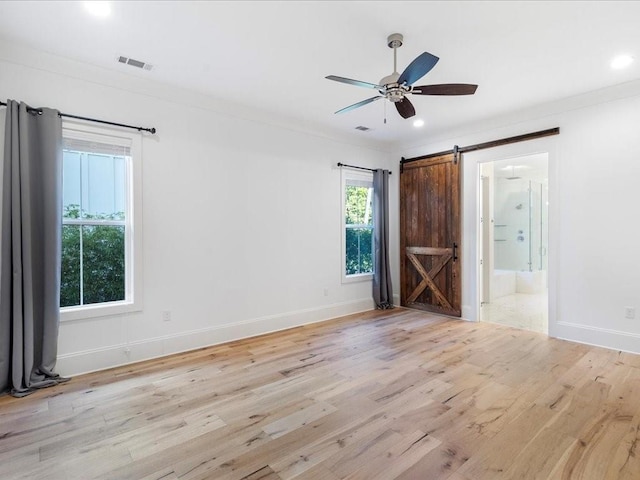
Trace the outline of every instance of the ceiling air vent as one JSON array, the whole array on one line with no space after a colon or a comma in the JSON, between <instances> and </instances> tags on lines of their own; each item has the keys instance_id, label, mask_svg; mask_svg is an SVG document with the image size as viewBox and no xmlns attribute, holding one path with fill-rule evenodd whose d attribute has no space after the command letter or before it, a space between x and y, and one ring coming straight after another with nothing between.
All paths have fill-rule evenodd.
<instances>
[{"instance_id":1,"label":"ceiling air vent","mask_svg":"<svg viewBox=\"0 0 640 480\"><path fill-rule=\"evenodd\" d=\"M122 56L117 57L117 62L129 65L149 71L153 68L153 65L137 60L128 57Z\"/></svg>"},{"instance_id":2,"label":"ceiling air vent","mask_svg":"<svg viewBox=\"0 0 640 480\"><path fill-rule=\"evenodd\" d=\"M371 128L364 126L358 126L354 128L357 130L359 130L365 132L363 131L367 131L371 130Z\"/></svg>"}]
</instances>

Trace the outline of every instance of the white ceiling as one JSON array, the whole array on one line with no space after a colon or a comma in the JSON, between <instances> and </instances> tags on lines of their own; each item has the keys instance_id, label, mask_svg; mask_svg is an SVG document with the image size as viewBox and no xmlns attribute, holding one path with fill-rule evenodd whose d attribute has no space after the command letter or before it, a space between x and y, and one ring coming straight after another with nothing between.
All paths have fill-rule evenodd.
<instances>
[{"instance_id":1,"label":"white ceiling","mask_svg":"<svg viewBox=\"0 0 640 480\"><path fill-rule=\"evenodd\" d=\"M112 15L104 20L86 15L82 2L0 2L0 38L87 63L203 93L230 102L253 107L310 127L329 128L390 143L407 143L445 132L455 127L640 78L640 2L588 1L481 2L459 1L431 2L250 1L182 2L141 1L112 2ZM405 43L398 51L398 71L425 50L441 58L437 66L416 84L447 83L474 83L480 85L474 96L450 97L411 96L417 115L427 123L419 130L400 117L391 103L382 100L339 116L332 112L374 95L374 91L326 80L325 76L331 74L375 83L393 70L393 51L386 46L387 35L396 32L404 34ZM612 56L622 53L632 54L638 60L627 70L615 71L608 66ZM147 72L115 62L119 54L154 64L153 71ZM373 128L368 133L354 130L359 124ZM386 106L387 124L382 123Z\"/></svg>"}]
</instances>

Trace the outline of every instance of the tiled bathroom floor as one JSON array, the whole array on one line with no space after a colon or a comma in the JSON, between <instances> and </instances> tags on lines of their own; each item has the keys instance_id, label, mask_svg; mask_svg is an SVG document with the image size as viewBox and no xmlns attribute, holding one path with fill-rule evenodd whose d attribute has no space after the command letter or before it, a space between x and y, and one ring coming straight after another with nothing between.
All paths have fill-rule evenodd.
<instances>
[{"instance_id":1,"label":"tiled bathroom floor","mask_svg":"<svg viewBox=\"0 0 640 480\"><path fill-rule=\"evenodd\" d=\"M481 311L481 321L506 325L522 329L544 333L548 333L548 297L546 293L540 294L527 294L517 293L510 295L504 296L482 306Z\"/></svg>"}]
</instances>

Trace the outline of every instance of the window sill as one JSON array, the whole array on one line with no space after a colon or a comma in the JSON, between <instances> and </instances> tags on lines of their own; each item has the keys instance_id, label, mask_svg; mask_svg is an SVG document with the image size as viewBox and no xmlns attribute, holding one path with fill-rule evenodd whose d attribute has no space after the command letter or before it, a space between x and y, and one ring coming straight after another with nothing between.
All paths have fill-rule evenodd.
<instances>
[{"instance_id":1,"label":"window sill","mask_svg":"<svg viewBox=\"0 0 640 480\"><path fill-rule=\"evenodd\" d=\"M74 307L64 307L60 309L60 321L63 322L89 319L108 316L113 316L142 310L142 306L137 302L114 302Z\"/></svg>"},{"instance_id":2,"label":"window sill","mask_svg":"<svg viewBox=\"0 0 640 480\"><path fill-rule=\"evenodd\" d=\"M366 274L357 274L345 276L343 276L342 281L343 284L354 283L361 282L370 281L374 278L372 273L368 273Z\"/></svg>"}]
</instances>

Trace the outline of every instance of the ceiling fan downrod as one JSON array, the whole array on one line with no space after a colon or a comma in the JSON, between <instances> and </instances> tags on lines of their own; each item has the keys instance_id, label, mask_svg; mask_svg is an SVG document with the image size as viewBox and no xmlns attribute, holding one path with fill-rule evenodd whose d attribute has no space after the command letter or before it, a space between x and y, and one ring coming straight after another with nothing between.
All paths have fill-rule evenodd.
<instances>
[{"instance_id":1,"label":"ceiling fan downrod","mask_svg":"<svg viewBox=\"0 0 640 480\"><path fill-rule=\"evenodd\" d=\"M397 73L397 49L403 45L403 35L398 33L390 34L387 39L387 43L388 47L393 49L394 54L394 58L393 73Z\"/></svg>"},{"instance_id":2,"label":"ceiling fan downrod","mask_svg":"<svg viewBox=\"0 0 640 480\"><path fill-rule=\"evenodd\" d=\"M397 71L397 50L403 43L403 35L399 33L395 33L388 36L387 41L388 47L393 49L394 55L394 66L393 73L381 79L379 84L383 87L379 89L380 94L392 102L398 102L403 100L405 95L411 88L398 84L398 80L400 75Z\"/></svg>"}]
</instances>

